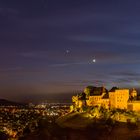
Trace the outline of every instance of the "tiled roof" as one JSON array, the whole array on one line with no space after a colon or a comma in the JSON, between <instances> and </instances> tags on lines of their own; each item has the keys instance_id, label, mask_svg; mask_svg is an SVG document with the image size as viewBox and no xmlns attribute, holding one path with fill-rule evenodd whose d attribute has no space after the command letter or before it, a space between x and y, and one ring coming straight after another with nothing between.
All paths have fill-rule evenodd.
<instances>
[{"instance_id":1,"label":"tiled roof","mask_svg":"<svg viewBox=\"0 0 140 140\"><path fill-rule=\"evenodd\" d=\"M103 94L101 93L108 93L108 90L103 87L94 87L91 93L90 92L90 96L96 96L94 95L98 96Z\"/></svg>"},{"instance_id":2,"label":"tiled roof","mask_svg":"<svg viewBox=\"0 0 140 140\"><path fill-rule=\"evenodd\" d=\"M109 99L109 94L107 92L103 97L102 99Z\"/></svg>"},{"instance_id":3,"label":"tiled roof","mask_svg":"<svg viewBox=\"0 0 140 140\"><path fill-rule=\"evenodd\" d=\"M116 87L112 87L112 90L111 88L110 92L114 92L116 90L120 88Z\"/></svg>"}]
</instances>

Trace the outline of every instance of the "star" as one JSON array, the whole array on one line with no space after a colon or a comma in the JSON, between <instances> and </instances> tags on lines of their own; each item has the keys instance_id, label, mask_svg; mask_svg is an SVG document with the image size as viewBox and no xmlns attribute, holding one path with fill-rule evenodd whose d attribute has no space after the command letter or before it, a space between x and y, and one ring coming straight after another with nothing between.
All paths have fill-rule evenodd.
<instances>
[{"instance_id":1,"label":"star","mask_svg":"<svg viewBox=\"0 0 140 140\"><path fill-rule=\"evenodd\" d=\"M94 64L96 61L96 59L95 59L92 60Z\"/></svg>"},{"instance_id":2,"label":"star","mask_svg":"<svg viewBox=\"0 0 140 140\"><path fill-rule=\"evenodd\" d=\"M69 52L70 54L70 50L66 50L67 55Z\"/></svg>"}]
</instances>

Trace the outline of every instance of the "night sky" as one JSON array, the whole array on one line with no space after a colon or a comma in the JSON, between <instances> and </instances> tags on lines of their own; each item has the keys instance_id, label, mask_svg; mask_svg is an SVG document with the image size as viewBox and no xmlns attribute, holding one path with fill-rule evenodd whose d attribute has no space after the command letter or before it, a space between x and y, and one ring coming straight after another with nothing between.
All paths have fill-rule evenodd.
<instances>
[{"instance_id":1,"label":"night sky","mask_svg":"<svg viewBox=\"0 0 140 140\"><path fill-rule=\"evenodd\" d=\"M0 0L0 98L5 98L18 101L27 100L38 99L61 94L64 93L69 94L84 89L84 87L88 85L99 86L103 85L109 89L113 86L132 88L130 87L139 88L140 84L140 5L140 0Z\"/></svg>"}]
</instances>

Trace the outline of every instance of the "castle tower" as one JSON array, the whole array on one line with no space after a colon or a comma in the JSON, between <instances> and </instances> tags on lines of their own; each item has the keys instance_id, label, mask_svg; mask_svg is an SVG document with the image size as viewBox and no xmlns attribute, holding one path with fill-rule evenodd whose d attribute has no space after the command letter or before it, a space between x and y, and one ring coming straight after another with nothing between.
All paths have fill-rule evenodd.
<instances>
[{"instance_id":1,"label":"castle tower","mask_svg":"<svg viewBox=\"0 0 140 140\"><path fill-rule=\"evenodd\" d=\"M106 90L104 86L101 87L102 97L106 94Z\"/></svg>"},{"instance_id":2,"label":"castle tower","mask_svg":"<svg viewBox=\"0 0 140 140\"><path fill-rule=\"evenodd\" d=\"M135 97L137 97L137 91L133 88L131 92L130 91L130 96L134 98Z\"/></svg>"}]
</instances>

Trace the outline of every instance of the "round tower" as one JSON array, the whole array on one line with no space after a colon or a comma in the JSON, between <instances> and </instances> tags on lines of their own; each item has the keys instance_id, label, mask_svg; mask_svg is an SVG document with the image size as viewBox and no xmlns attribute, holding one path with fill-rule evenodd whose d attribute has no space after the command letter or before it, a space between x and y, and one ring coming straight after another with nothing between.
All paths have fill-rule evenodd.
<instances>
[{"instance_id":1,"label":"round tower","mask_svg":"<svg viewBox=\"0 0 140 140\"><path fill-rule=\"evenodd\" d=\"M130 91L130 96L134 98L135 97L137 97L137 91L133 88L131 92Z\"/></svg>"}]
</instances>

